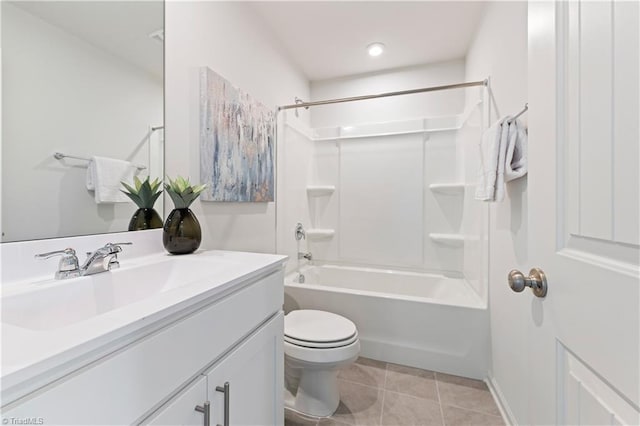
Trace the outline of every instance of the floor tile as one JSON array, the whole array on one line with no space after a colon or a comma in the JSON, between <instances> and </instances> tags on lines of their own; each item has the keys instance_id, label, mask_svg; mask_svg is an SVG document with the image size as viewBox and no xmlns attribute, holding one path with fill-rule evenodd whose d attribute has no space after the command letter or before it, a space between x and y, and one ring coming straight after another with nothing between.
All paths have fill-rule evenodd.
<instances>
[{"instance_id":1,"label":"floor tile","mask_svg":"<svg viewBox=\"0 0 640 426\"><path fill-rule=\"evenodd\" d=\"M435 378L435 374L431 371L425 370L393 364L388 364L387 369L387 375L385 385L385 389L395 392L406 394L417 397L438 401L438 396Z\"/></svg>"},{"instance_id":2,"label":"floor tile","mask_svg":"<svg viewBox=\"0 0 640 426\"><path fill-rule=\"evenodd\" d=\"M475 380L441 373L436 373L436 379L441 402L443 406L448 405L480 412L500 417L500 413L485 383L479 380Z\"/></svg>"},{"instance_id":3,"label":"floor tile","mask_svg":"<svg viewBox=\"0 0 640 426\"><path fill-rule=\"evenodd\" d=\"M443 411L445 426L503 426L504 424L502 417L467 410L460 408L443 405L442 407Z\"/></svg>"},{"instance_id":4,"label":"floor tile","mask_svg":"<svg viewBox=\"0 0 640 426\"><path fill-rule=\"evenodd\" d=\"M357 361L346 368L341 370L338 377L341 379L349 381L374 387L383 388L387 364L383 362L361 357Z\"/></svg>"},{"instance_id":5,"label":"floor tile","mask_svg":"<svg viewBox=\"0 0 640 426\"><path fill-rule=\"evenodd\" d=\"M350 424L342 422L333 418L322 418L318 424L320 426L351 426Z\"/></svg>"},{"instance_id":6,"label":"floor tile","mask_svg":"<svg viewBox=\"0 0 640 426\"><path fill-rule=\"evenodd\" d=\"M440 406L437 402L388 391L385 391L382 418L382 425L392 426L419 425L429 426L434 425L441 426L443 424Z\"/></svg>"},{"instance_id":7,"label":"floor tile","mask_svg":"<svg viewBox=\"0 0 640 426\"><path fill-rule=\"evenodd\" d=\"M352 425L379 425L382 407L382 399L383 391L376 388L341 380L339 380L339 384L341 399L340 405L332 417L334 421L345 423Z\"/></svg>"}]
</instances>

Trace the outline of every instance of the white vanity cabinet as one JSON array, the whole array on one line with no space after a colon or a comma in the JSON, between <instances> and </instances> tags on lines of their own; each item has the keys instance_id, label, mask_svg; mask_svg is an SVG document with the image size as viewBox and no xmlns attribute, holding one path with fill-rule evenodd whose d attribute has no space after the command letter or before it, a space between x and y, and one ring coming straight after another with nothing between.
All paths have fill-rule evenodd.
<instances>
[{"instance_id":1,"label":"white vanity cabinet","mask_svg":"<svg viewBox=\"0 0 640 426\"><path fill-rule=\"evenodd\" d=\"M224 394L215 388L229 382L229 409L226 413L232 425L270 425L283 424L283 312L283 268L280 260L259 274L254 273L250 279L236 280L235 284L218 293L209 291L195 298L185 307L157 321L142 318L148 324L124 345L120 339L105 348L103 353L89 363L84 355L72 372L35 390L17 396L7 391L3 394L2 419L11 425L28 418L40 418L44 424L87 425L98 424L121 425L125 424L206 425L204 414L195 410L196 405L204 406L205 401L210 401L210 425L224 425Z\"/></svg>"},{"instance_id":2,"label":"white vanity cabinet","mask_svg":"<svg viewBox=\"0 0 640 426\"><path fill-rule=\"evenodd\" d=\"M280 425L284 423L284 407L283 403L284 387L284 366L282 334L284 323L284 314L280 313L259 331L206 373L208 394L211 405L211 426L228 424L236 426ZM225 407L225 395L221 392L227 383L228 407Z\"/></svg>"},{"instance_id":3,"label":"white vanity cabinet","mask_svg":"<svg viewBox=\"0 0 640 426\"><path fill-rule=\"evenodd\" d=\"M207 397L207 380L205 376L200 376L184 390L154 413L150 421L142 423L144 424L161 426L163 425L200 426L204 424L204 418L203 414L195 410L195 406L202 406Z\"/></svg>"},{"instance_id":4,"label":"white vanity cabinet","mask_svg":"<svg viewBox=\"0 0 640 426\"><path fill-rule=\"evenodd\" d=\"M219 361L172 400L165 404L142 423L146 425L196 425L200 426L231 425L235 426L282 425L284 412L282 399L284 384L282 341L283 314L279 313L238 345ZM196 411L195 406L206 408L205 403L209 404L208 418L203 412Z\"/></svg>"}]
</instances>

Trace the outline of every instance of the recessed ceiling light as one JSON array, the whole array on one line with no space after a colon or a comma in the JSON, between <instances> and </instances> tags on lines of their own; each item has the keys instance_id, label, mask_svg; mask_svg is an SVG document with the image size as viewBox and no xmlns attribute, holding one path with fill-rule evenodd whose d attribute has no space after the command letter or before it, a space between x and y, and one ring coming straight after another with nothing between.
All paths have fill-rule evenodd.
<instances>
[{"instance_id":1,"label":"recessed ceiling light","mask_svg":"<svg viewBox=\"0 0 640 426\"><path fill-rule=\"evenodd\" d=\"M373 57L374 57L378 56L382 54L384 50L384 44L377 42L376 42L367 46L367 50L369 55Z\"/></svg>"}]
</instances>

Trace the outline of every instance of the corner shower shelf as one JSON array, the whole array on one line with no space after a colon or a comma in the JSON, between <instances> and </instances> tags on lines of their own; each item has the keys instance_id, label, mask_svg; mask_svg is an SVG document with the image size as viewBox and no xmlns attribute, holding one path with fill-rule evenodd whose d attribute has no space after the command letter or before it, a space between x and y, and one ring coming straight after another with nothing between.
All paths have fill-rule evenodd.
<instances>
[{"instance_id":1,"label":"corner shower shelf","mask_svg":"<svg viewBox=\"0 0 640 426\"><path fill-rule=\"evenodd\" d=\"M325 240L333 238L335 231L334 229L307 229L306 234L307 238L311 240Z\"/></svg>"},{"instance_id":2,"label":"corner shower shelf","mask_svg":"<svg viewBox=\"0 0 640 426\"><path fill-rule=\"evenodd\" d=\"M429 185L429 189L434 192L436 192L448 195L460 195L464 193L465 185L464 183L436 183Z\"/></svg>"},{"instance_id":3,"label":"corner shower shelf","mask_svg":"<svg viewBox=\"0 0 640 426\"><path fill-rule=\"evenodd\" d=\"M335 186L333 185L310 185L306 188L308 196L320 196L331 195L335 190Z\"/></svg>"},{"instance_id":4,"label":"corner shower shelf","mask_svg":"<svg viewBox=\"0 0 640 426\"><path fill-rule=\"evenodd\" d=\"M437 243L454 247L460 247L464 245L465 237L463 234L448 234L434 233L430 233L429 236L431 240Z\"/></svg>"}]
</instances>

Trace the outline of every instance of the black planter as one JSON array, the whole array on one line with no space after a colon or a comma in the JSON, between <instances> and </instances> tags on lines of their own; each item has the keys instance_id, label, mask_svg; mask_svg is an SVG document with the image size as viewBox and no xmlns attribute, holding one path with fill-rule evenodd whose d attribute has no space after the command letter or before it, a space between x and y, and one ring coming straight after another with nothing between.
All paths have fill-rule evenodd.
<instances>
[{"instance_id":1,"label":"black planter","mask_svg":"<svg viewBox=\"0 0 640 426\"><path fill-rule=\"evenodd\" d=\"M169 253L176 254L186 254L194 252L200 246L201 240L201 228L197 219L191 210L186 207L181 209L174 209L169 215L163 227L163 243L165 248Z\"/></svg>"},{"instance_id":2,"label":"black planter","mask_svg":"<svg viewBox=\"0 0 640 426\"><path fill-rule=\"evenodd\" d=\"M161 228L163 225L162 220L158 213L152 208L139 208L134 214L131 219L128 227L128 231L133 231L151 229Z\"/></svg>"}]
</instances>

